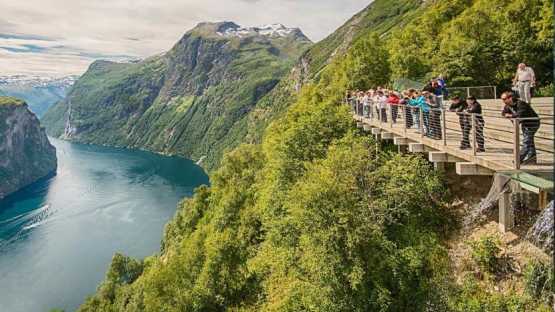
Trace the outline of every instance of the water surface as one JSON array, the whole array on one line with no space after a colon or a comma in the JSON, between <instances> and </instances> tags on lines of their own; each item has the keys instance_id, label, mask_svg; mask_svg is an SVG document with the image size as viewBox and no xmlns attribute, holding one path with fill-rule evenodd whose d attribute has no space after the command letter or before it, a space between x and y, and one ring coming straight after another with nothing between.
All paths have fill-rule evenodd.
<instances>
[{"instance_id":1,"label":"water surface","mask_svg":"<svg viewBox=\"0 0 555 312\"><path fill-rule=\"evenodd\" d=\"M202 169L189 160L173 157L166 157L146 152L77 144L51 139L57 149L58 163L57 175L42 180L0 201L0 311L22 312L49 311L52 307L73 311L87 296L94 292L98 284L102 281L114 253L119 252L138 258L143 258L159 250L164 225L175 213L177 204L183 197L190 196L195 187L208 183L208 178Z\"/></svg>"}]
</instances>

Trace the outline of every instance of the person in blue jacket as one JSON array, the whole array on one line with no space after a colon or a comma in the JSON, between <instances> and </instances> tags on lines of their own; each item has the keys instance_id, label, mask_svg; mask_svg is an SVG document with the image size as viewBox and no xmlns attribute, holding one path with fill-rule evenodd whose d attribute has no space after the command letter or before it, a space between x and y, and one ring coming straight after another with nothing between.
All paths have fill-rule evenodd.
<instances>
[{"instance_id":1,"label":"person in blue jacket","mask_svg":"<svg viewBox=\"0 0 555 312\"><path fill-rule=\"evenodd\" d=\"M424 132L426 132L428 128L429 114L429 107L426 102L425 97L416 90L411 90L412 92L411 101L410 99L409 104L413 109L413 118L416 122L418 128L420 124L420 111L422 111L423 118L422 122L424 123Z\"/></svg>"}]
</instances>

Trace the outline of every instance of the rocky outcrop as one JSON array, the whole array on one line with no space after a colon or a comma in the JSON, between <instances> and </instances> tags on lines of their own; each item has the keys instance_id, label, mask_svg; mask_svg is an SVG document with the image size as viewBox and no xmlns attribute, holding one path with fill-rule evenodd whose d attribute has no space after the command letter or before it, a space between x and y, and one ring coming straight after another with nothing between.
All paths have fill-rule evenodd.
<instances>
[{"instance_id":1,"label":"rocky outcrop","mask_svg":"<svg viewBox=\"0 0 555 312\"><path fill-rule=\"evenodd\" d=\"M15 98L7 97L0 97L0 199L46 176L51 173L55 172L57 165L56 150L50 143L43 128L41 128L38 118L29 110L26 103Z\"/></svg>"}]
</instances>

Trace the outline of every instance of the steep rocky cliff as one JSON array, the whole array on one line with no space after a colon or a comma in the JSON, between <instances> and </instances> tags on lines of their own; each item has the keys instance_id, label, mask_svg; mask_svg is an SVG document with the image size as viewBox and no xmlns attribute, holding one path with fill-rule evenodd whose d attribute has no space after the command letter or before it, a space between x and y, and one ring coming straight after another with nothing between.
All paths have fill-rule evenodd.
<instances>
[{"instance_id":1,"label":"steep rocky cliff","mask_svg":"<svg viewBox=\"0 0 555 312\"><path fill-rule=\"evenodd\" d=\"M40 127L39 121L35 115L29 111L27 104L20 100L9 97L0 97L0 199L22 188L55 171L57 167L56 149L50 144L43 128Z\"/></svg>"},{"instance_id":2,"label":"steep rocky cliff","mask_svg":"<svg viewBox=\"0 0 555 312\"><path fill-rule=\"evenodd\" d=\"M225 149L233 148L243 141L247 132L247 120L259 100L270 91L287 72L310 43L300 30L279 25L245 28L230 22L216 23L202 23L190 31L167 53L149 58L141 62L125 64L102 61L95 62L77 82L65 100L50 109L44 117L43 121L50 135L74 141L146 149L167 154L174 154L196 159L206 156L205 164L209 169L218 163Z\"/></svg>"}]
</instances>

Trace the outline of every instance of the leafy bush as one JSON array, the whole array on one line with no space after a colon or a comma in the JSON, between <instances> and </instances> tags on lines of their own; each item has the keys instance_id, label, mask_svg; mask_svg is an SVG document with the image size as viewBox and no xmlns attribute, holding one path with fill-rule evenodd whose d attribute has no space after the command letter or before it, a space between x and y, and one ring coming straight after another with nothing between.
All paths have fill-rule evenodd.
<instances>
[{"instance_id":1,"label":"leafy bush","mask_svg":"<svg viewBox=\"0 0 555 312\"><path fill-rule=\"evenodd\" d=\"M550 84L540 87L536 90L534 95L538 97L553 97L554 95L554 87L553 83L550 83Z\"/></svg>"},{"instance_id":2,"label":"leafy bush","mask_svg":"<svg viewBox=\"0 0 555 312\"><path fill-rule=\"evenodd\" d=\"M472 241L468 243L471 248L471 254L472 258L478 266L482 272L487 273L493 273L497 272L499 264L499 252L501 251L500 246L499 248L500 243L498 238L493 236L484 236L475 241Z\"/></svg>"},{"instance_id":3,"label":"leafy bush","mask_svg":"<svg viewBox=\"0 0 555 312\"><path fill-rule=\"evenodd\" d=\"M536 299L544 299L544 301L550 301L554 299L552 298L554 291L554 271L552 266L544 263L537 260L532 260L527 266L524 272L524 277L526 288L527 293Z\"/></svg>"},{"instance_id":4,"label":"leafy bush","mask_svg":"<svg viewBox=\"0 0 555 312\"><path fill-rule=\"evenodd\" d=\"M450 296L450 303L451 311L458 312L520 312L524 311L529 312L551 312L552 310L548 304L539 302L534 298L511 291L507 293L495 292L488 291L472 276L468 276L464 281L463 286Z\"/></svg>"}]
</instances>

